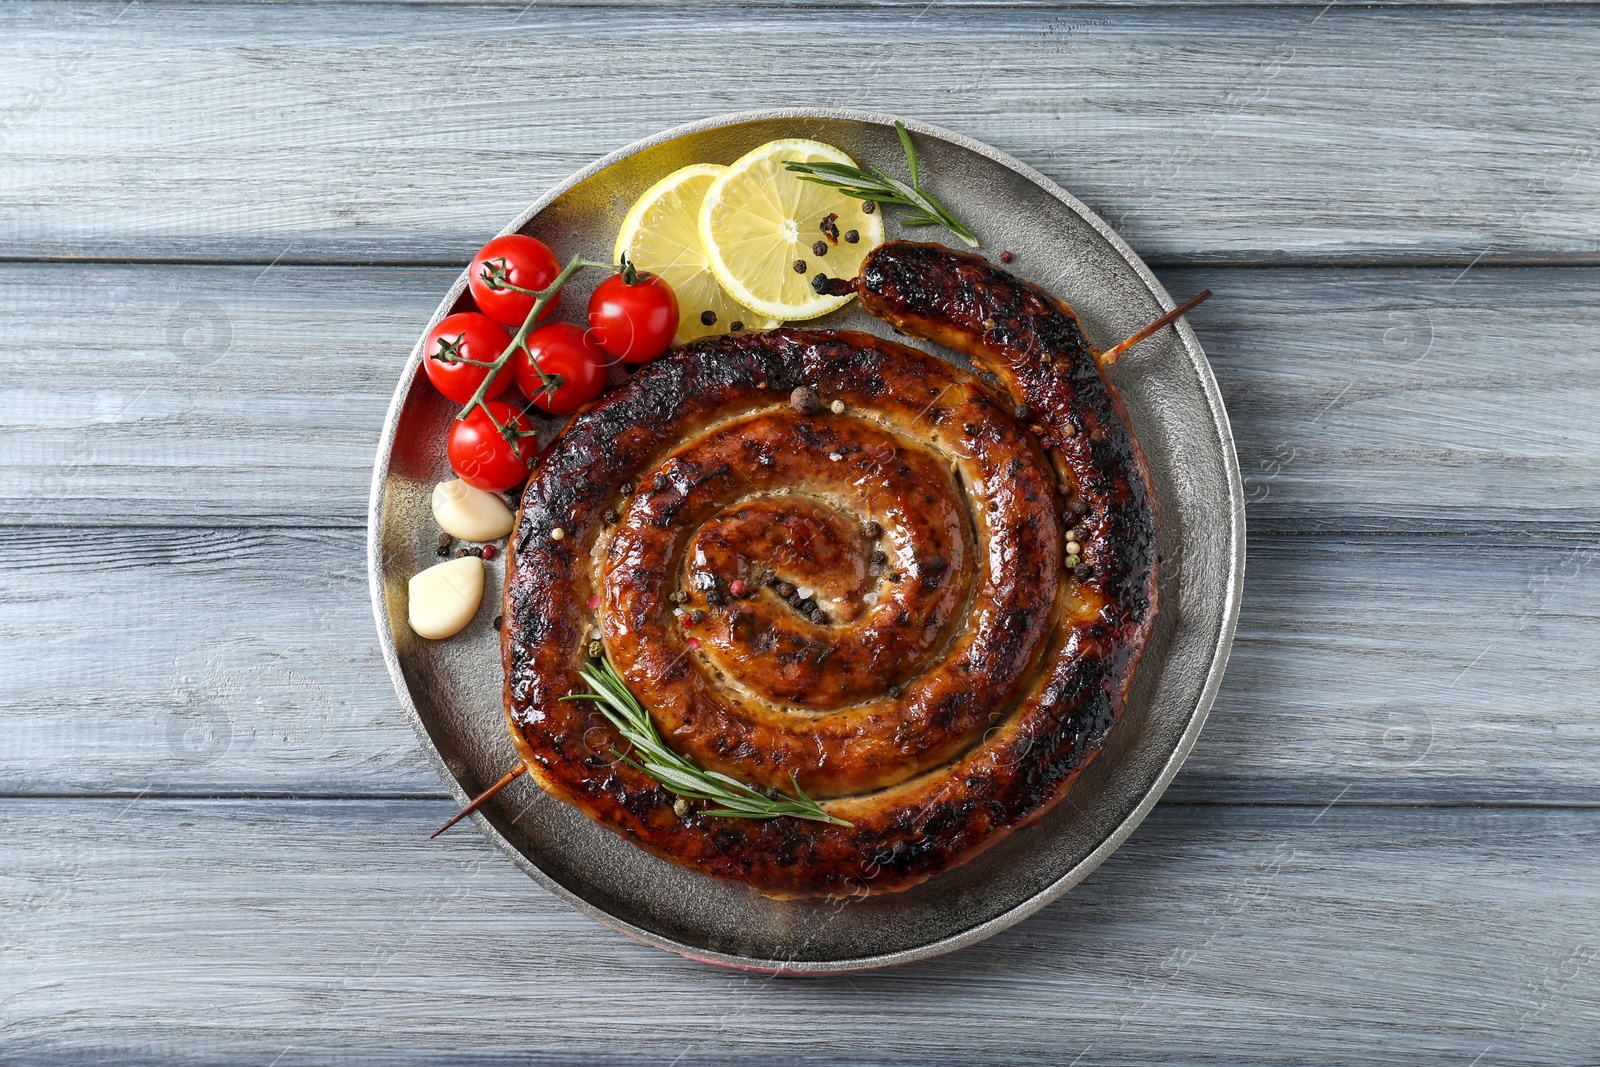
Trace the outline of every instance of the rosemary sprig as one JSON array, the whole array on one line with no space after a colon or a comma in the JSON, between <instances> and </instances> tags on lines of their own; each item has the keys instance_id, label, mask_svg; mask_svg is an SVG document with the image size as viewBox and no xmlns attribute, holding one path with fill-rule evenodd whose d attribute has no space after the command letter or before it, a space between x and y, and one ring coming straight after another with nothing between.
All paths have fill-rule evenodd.
<instances>
[{"instance_id":1,"label":"rosemary sprig","mask_svg":"<svg viewBox=\"0 0 1600 1067\"><path fill-rule=\"evenodd\" d=\"M979 240L969 228L958 220L935 198L921 187L918 161L915 148L906 128L897 120L894 124L904 150L911 179L910 185L890 177L874 165L865 170L841 163L785 161L785 168L802 180L838 189L855 198L910 208L897 218L906 227L941 226L949 230L970 247L978 248Z\"/></svg>"},{"instance_id":2,"label":"rosemary sprig","mask_svg":"<svg viewBox=\"0 0 1600 1067\"><path fill-rule=\"evenodd\" d=\"M720 806L703 810L704 815L762 819L786 816L844 826L853 825L828 813L814 800L807 796L790 775L795 797L781 796L774 798L720 772L704 770L666 745L648 714L607 657L602 659L598 669L586 663L579 672L595 692L565 696L562 700L591 700L632 746L632 754L613 753L619 758L652 777L675 795Z\"/></svg>"}]
</instances>

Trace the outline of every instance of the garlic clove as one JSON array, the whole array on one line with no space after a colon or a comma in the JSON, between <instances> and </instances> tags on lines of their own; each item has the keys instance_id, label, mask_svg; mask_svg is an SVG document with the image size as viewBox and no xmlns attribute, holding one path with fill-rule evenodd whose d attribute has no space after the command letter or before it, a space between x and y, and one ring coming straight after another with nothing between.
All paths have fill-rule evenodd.
<instances>
[{"instance_id":1,"label":"garlic clove","mask_svg":"<svg viewBox=\"0 0 1600 1067\"><path fill-rule=\"evenodd\" d=\"M440 483L434 489L431 500L433 514L441 529L458 539L479 542L490 541L511 534L515 520L514 514L499 497L458 479Z\"/></svg>"},{"instance_id":2,"label":"garlic clove","mask_svg":"<svg viewBox=\"0 0 1600 1067\"><path fill-rule=\"evenodd\" d=\"M478 556L465 556L435 565L413 576L409 583L408 617L412 629L423 638L442 639L455 635L471 621L481 601L484 587L484 563Z\"/></svg>"}]
</instances>

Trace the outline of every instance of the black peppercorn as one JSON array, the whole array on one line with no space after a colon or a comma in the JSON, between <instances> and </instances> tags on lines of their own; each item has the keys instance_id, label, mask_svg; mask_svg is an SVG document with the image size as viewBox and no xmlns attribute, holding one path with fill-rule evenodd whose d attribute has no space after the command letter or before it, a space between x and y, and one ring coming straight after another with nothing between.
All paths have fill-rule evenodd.
<instances>
[{"instance_id":1,"label":"black peppercorn","mask_svg":"<svg viewBox=\"0 0 1600 1067\"><path fill-rule=\"evenodd\" d=\"M741 331L744 327L744 323L739 320L734 320L729 325L730 331L735 332Z\"/></svg>"},{"instance_id":2,"label":"black peppercorn","mask_svg":"<svg viewBox=\"0 0 1600 1067\"><path fill-rule=\"evenodd\" d=\"M792 266L795 273L800 274L804 274L808 270L806 261L802 259L798 259L793 262Z\"/></svg>"},{"instance_id":3,"label":"black peppercorn","mask_svg":"<svg viewBox=\"0 0 1600 1067\"><path fill-rule=\"evenodd\" d=\"M707 614L701 609L695 608L690 614L692 621L697 624L703 622Z\"/></svg>"},{"instance_id":4,"label":"black peppercorn","mask_svg":"<svg viewBox=\"0 0 1600 1067\"><path fill-rule=\"evenodd\" d=\"M819 257L823 257L827 254L828 248L827 242L819 240L813 244L812 248L813 254Z\"/></svg>"},{"instance_id":5,"label":"black peppercorn","mask_svg":"<svg viewBox=\"0 0 1600 1067\"><path fill-rule=\"evenodd\" d=\"M655 490L662 491L668 487L668 479L662 474L656 474L653 479L653 485Z\"/></svg>"},{"instance_id":6,"label":"black peppercorn","mask_svg":"<svg viewBox=\"0 0 1600 1067\"><path fill-rule=\"evenodd\" d=\"M802 415L813 415L820 409L820 398L816 390L810 387L802 386L794 389L790 396L790 405L795 412Z\"/></svg>"},{"instance_id":7,"label":"black peppercorn","mask_svg":"<svg viewBox=\"0 0 1600 1067\"><path fill-rule=\"evenodd\" d=\"M441 548L448 548L452 541L452 536L447 532L441 531L437 538L437 545Z\"/></svg>"},{"instance_id":8,"label":"black peppercorn","mask_svg":"<svg viewBox=\"0 0 1600 1067\"><path fill-rule=\"evenodd\" d=\"M603 517L604 521L608 524L612 524L618 521L620 515L614 510L609 509L604 512Z\"/></svg>"},{"instance_id":9,"label":"black peppercorn","mask_svg":"<svg viewBox=\"0 0 1600 1067\"><path fill-rule=\"evenodd\" d=\"M876 205L874 201L867 200L862 202L861 210L865 214L869 215L874 213L876 209Z\"/></svg>"},{"instance_id":10,"label":"black peppercorn","mask_svg":"<svg viewBox=\"0 0 1600 1067\"><path fill-rule=\"evenodd\" d=\"M859 242L859 234L857 230L852 229L844 232L843 239L848 243L853 244Z\"/></svg>"},{"instance_id":11,"label":"black peppercorn","mask_svg":"<svg viewBox=\"0 0 1600 1067\"><path fill-rule=\"evenodd\" d=\"M625 497L631 495L634 491L635 487L632 482L625 482L621 488L621 494Z\"/></svg>"},{"instance_id":12,"label":"black peppercorn","mask_svg":"<svg viewBox=\"0 0 1600 1067\"><path fill-rule=\"evenodd\" d=\"M700 320L703 325L710 326L715 324L717 320L717 314L712 310L709 309L702 312Z\"/></svg>"},{"instance_id":13,"label":"black peppercorn","mask_svg":"<svg viewBox=\"0 0 1600 1067\"><path fill-rule=\"evenodd\" d=\"M776 588L777 594L787 600L795 595L795 588L791 583L785 582L779 582Z\"/></svg>"},{"instance_id":14,"label":"black peppercorn","mask_svg":"<svg viewBox=\"0 0 1600 1067\"><path fill-rule=\"evenodd\" d=\"M724 605L724 597L722 593L714 589L706 592L706 600L708 604L715 607Z\"/></svg>"},{"instance_id":15,"label":"black peppercorn","mask_svg":"<svg viewBox=\"0 0 1600 1067\"><path fill-rule=\"evenodd\" d=\"M869 520L862 526L862 532L864 536L870 539L875 539L882 535L883 529L880 523L875 520Z\"/></svg>"},{"instance_id":16,"label":"black peppercorn","mask_svg":"<svg viewBox=\"0 0 1600 1067\"><path fill-rule=\"evenodd\" d=\"M493 630L499 631L503 628L503 616L497 614L492 621Z\"/></svg>"},{"instance_id":17,"label":"black peppercorn","mask_svg":"<svg viewBox=\"0 0 1600 1067\"><path fill-rule=\"evenodd\" d=\"M903 687L896 685L892 685L888 687L887 694L893 699L898 699L903 693Z\"/></svg>"}]
</instances>

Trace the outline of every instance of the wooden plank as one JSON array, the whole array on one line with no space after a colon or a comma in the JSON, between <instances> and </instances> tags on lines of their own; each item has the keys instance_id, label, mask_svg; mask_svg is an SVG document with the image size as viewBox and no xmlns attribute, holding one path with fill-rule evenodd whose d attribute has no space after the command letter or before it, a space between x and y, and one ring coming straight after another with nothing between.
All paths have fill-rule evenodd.
<instances>
[{"instance_id":1,"label":"wooden plank","mask_svg":"<svg viewBox=\"0 0 1600 1067\"><path fill-rule=\"evenodd\" d=\"M427 843L443 803L165 802L145 801L1 802L0 1011L8 1060L20 1063L462 1063L930 1063L1421 1062L1564 1064L1589 1060L1600 1021L1600 833L1592 812L1162 807L1088 882L1019 927L958 954L884 972L779 982L682 961L607 930L547 895L471 832Z\"/></svg>"},{"instance_id":2,"label":"wooden plank","mask_svg":"<svg viewBox=\"0 0 1600 1067\"><path fill-rule=\"evenodd\" d=\"M439 796L441 789L398 709L377 649L366 593L359 531L134 530L38 531L0 529L0 639L17 665L0 697L0 793L36 795L99 793ZM1600 571L1600 546L1591 539L1347 538L1257 538L1251 547L1244 611L1224 687L1202 740L1169 795L1193 802L1600 803Z\"/></svg>"},{"instance_id":3,"label":"wooden plank","mask_svg":"<svg viewBox=\"0 0 1600 1067\"><path fill-rule=\"evenodd\" d=\"M0 336L0 524L309 527L364 524L372 450L401 364L453 272L445 269L0 265L0 311L26 327ZM1191 318L1221 383L1245 473L1251 531L1371 532L1461 530L1600 531L1600 382L1592 372L1600 347L1593 270L1482 268L1460 270L1196 269L1162 272L1171 292L1217 291Z\"/></svg>"},{"instance_id":4,"label":"wooden plank","mask_svg":"<svg viewBox=\"0 0 1600 1067\"><path fill-rule=\"evenodd\" d=\"M1594 60L1595 22L1587 7L1139 7L1115 12L928 5L911 20L902 11L852 8L801 24L779 9L745 9L708 27L703 9L443 6L10 3L5 6L10 61L0 73L6 177L0 208L0 252L10 256L457 262L565 174L635 139L714 113L803 102L901 111L972 134L1035 165L1103 212L1141 252L1160 260L1360 257L1599 256L1600 172L1594 165L1600 88L1580 75ZM617 91L618 71L639 75L642 91Z\"/></svg>"}]
</instances>

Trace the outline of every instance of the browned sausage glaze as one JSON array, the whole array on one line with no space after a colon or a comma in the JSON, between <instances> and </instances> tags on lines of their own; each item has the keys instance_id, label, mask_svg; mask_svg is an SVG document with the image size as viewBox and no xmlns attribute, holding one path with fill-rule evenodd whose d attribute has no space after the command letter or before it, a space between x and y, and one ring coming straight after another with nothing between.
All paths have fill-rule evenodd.
<instances>
[{"instance_id":1,"label":"browned sausage glaze","mask_svg":"<svg viewBox=\"0 0 1600 1067\"><path fill-rule=\"evenodd\" d=\"M932 245L890 242L872 252L854 283L867 309L906 333L951 346L1000 379L1000 389L923 352L861 333L786 329L705 339L667 354L581 414L541 458L526 489L508 567L503 638L507 716L520 751L543 788L663 858L782 897L897 891L965 861L1060 800L1119 714L1155 610L1154 524L1148 477L1120 406L1067 306L977 257ZM851 827L782 818L762 821L675 814L672 794L612 754L622 744L592 706L558 699L587 689L578 672L592 628L669 743L699 764L760 785L787 788L791 776ZM814 387L826 406L802 415L787 403L796 386ZM1062 545L1076 533L1083 565L1064 571Z\"/></svg>"}]
</instances>

